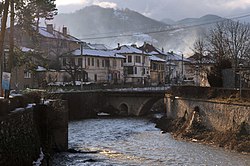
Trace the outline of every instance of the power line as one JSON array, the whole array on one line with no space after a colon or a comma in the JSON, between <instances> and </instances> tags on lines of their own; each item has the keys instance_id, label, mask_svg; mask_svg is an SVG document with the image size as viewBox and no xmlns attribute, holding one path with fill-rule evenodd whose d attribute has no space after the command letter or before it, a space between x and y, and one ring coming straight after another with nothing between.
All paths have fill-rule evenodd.
<instances>
[{"instance_id":1,"label":"power line","mask_svg":"<svg viewBox=\"0 0 250 166\"><path fill-rule=\"evenodd\" d=\"M199 24L189 25L177 27L173 27L169 29L160 30L137 33L122 34L118 35L103 36L97 37L92 37L80 39L81 40L89 40L104 39L113 38L126 37L130 37L142 34L153 34L167 32L178 30L181 30L191 28L207 25L216 23L223 22L230 20L234 20L243 18L248 17L250 17L250 13L247 14L239 16L237 16L229 18L219 18L215 20L212 21Z\"/></svg>"}]
</instances>

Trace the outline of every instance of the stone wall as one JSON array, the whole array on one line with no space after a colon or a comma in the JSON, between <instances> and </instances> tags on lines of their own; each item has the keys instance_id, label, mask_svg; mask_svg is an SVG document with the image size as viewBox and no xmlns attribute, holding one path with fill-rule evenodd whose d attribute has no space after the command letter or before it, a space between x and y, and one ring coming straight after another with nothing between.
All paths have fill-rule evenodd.
<instances>
[{"instance_id":1,"label":"stone wall","mask_svg":"<svg viewBox=\"0 0 250 166\"><path fill-rule=\"evenodd\" d=\"M21 109L18 111L14 112L9 115L5 117L0 117L0 165L31 165L33 161L37 159L40 153L40 140L36 129L34 125L33 116L33 112L32 108L30 109Z\"/></svg>"},{"instance_id":2,"label":"stone wall","mask_svg":"<svg viewBox=\"0 0 250 166\"><path fill-rule=\"evenodd\" d=\"M10 111L6 116L0 116L0 165L8 166L17 165L32 165L33 161L37 160L42 149L44 155L44 161L45 165L49 165L50 156L55 152L67 151L68 147L68 109L67 102L59 100L54 100L44 104L37 104L32 107L20 108Z\"/></svg>"},{"instance_id":3,"label":"stone wall","mask_svg":"<svg viewBox=\"0 0 250 166\"><path fill-rule=\"evenodd\" d=\"M58 100L51 100L49 103L36 105L34 108L34 118L37 128L40 140L43 148L46 153L50 154L54 152L58 152L67 151L68 147L68 108L67 103L66 101Z\"/></svg>"},{"instance_id":4,"label":"stone wall","mask_svg":"<svg viewBox=\"0 0 250 166\"><path fill-rule=\"evenodd\" d=\"M213 129L219 131L236 130L244 121L249 127L250 125L250 106L233 104L224 103L207 101L206 100L190 99L181 98L177 97L170 97L170 95L167 99L167 116L170 117L175 118L180 117L184 117L185 113L190 114L194 109L197 105L199 107L200 113L208 128ZM250 129L248 126L248 133L250 133Z\"/></svg>"},{"instance_id":5,"label":"stone wall","mask_svg":"<svg viewBox=\"0 0 250 166\"><path fill-rule=\"evenodd\" d=\"M60 99L67 101L68 103L69 120L77 120L85 118L94 117L95 117L98 111L99 110L105 105L106 101L105 102L105 97L102 93L90 92L83 92L85 93L77 92L72 92L68 93L66 92L64 93L56 93L51 96L51 98Z\"/></svg>"}]
</instances>

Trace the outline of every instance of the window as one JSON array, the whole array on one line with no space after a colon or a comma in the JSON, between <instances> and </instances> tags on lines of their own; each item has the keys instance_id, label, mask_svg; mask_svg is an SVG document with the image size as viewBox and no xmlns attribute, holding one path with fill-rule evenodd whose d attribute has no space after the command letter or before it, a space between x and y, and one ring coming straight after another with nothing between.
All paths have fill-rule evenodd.
<instances>
[{"instance_id":1,"label":"window","mask_svg":"<svg viewBox=\"0 0 250 166\"><path fill-rule=\"evenodd\" d=\"M70 58L71 65L75 65L75 59L74 58Z\"/></svg>"},{"instance_id":2,"label":"window","mask_svg":"<svg viewBox=\"0 0 250 166\"><path fill-rule=\"evenodd\" d=\"M100 65L99 59L97 59L97 67L101 66Z\"/></svg>"},{"instance_id":3,"label":"window","mask_svg":"<svg viewBox=\"0 0 250 166\"><path fill-rule=\"evenodd\" d=\"M109 59L107 60L105 60L105 65L106 67L110 67L110 63Z\"/></svg>"},{"instance_id":4,"label":"window","mask_svg":"<svg viewBox=\"0 0 250 166\"><path fill-rule=\"evenodd\" d=\"M132 56L129 55L128 58L128 63L132 63Z\"/></svg>"},{"instance_id":5,"label":"window","mask_svg":"<svg viewBox=\"0 0 250 166\"><path fill-rule=\"evenodd\" d=\"M90 58L88 58L88 66L90 66Z\"/></svg>"},{"instance_id":6,"label":"window","mask_svg":"<svg viewBox=\"0 0 250 166\"><path fill-rule=\"evenodd\" d=\"M82 58L78 58L78 66L82 67Z\"/></svg>"},{"instance_id":7,"label":"window","mask_svg":"<svg viewBox=\"0 0 250 166\"><path fill-rule=\"evenodd\" d=\"M128 66L127 69L127 74L133 74L133 67L132 66Z\"/></svg>"},{"instance_id":8,"label":"window","mask_svg":"<svg viewBox=\"0 0 250 166\"><path fill-rule=\"evenodd\" d=\"M117 62L115 58L113 61L113 67L115 68L117 66Z\"/></svg>"},{"instance_id":9,"label":"window","mask_svg":"<svg viewBox=\"0 0 250 166\"><path fill-rule=\"evenodd\" d=\"M24 78L31 78L31 72L27 71L24 71Z\"/></svg>"},{"instance_id":10,"label":"window","mask_svg":"<svg viewBox=\"0 0 250 166\"><path fill-rule=\"evenodd\" d=\"M145 56L143 56L142 59L142 63L145 64Z\"/></svg>"},{"instance_id":11,"label":"window","mask_svg":"<svg viewBox=\"0 0 250 166\"><path fill-rule=\"evenodd\" d=\"M121 67L125 66L124 65L124 61L122 59L121 61ZM125 58L125 60L126 60L126 59Z\"/></svg>"},{"instance_id":12,"label":"window","mask_svg":"<svg viewBox=\"0 0 250 166\"><path fill-rule=\"evenodd\" d=\"M102 67L105 67L105 62L106 61L102 60Z\"/></svg>"},{"instance_id":13,"label":"window","mask_svg":"<svg viewBox=\"0 0 250 166\"><path fill-rule=\"evenodd\" d=\"M142 76L145 75L146 71L146 69L144 67L142 70Z\"/></svg>"},{"instance_id":14,"label":"window","mask_svg":"<svg viewBox=\"0 0 250 166\"><path fill-rule=\"evenodd\" d=\"M165 64L161 64L161 70L165 71L163 70L165 70L164 65Z\"/></svg>"},{"instance_id":15,"label":"window","mask_svg":"<svg viewBox=\"0 0 250 166\"><path fill-rule=\"evenodd\" d=\"M92 58L92 66L94 66L94 58Z\"/></svg>"},{"instance_id":16,"label":"window","mask_svg":"<svg viewBox=\"0 0 250 166\"><path fill-rule=\"evenodd\" d=\"M141 57L139 56L135 56L135 62L137 63L141 63Z\"/></svg>"},{"instance_id":17,"label":"window","mask_svg":"<svg viewBox=\"0 0 250 166\"><path fill-rule=\"evenodd\" d=\"M153 70L157 70L158 66L156 63L153 63Z\"/></svg>"},{"instance_id":18,"label":"window","mask_svg":"<svg viewBox=\"0 0 250 166\"><path fill-rule=\"evenodd\" d=\"M95 82L97 82L97 74L94 75Z\"/></svg>"},{"instance_id":19,"label":"window","mask_svg":"<svg viewBox=\"0 0 250 166\"><path fill-rule=\"evenodd\" d=\"M134 67L134 74L137 74L137 67Z\"/></svg>"}]
</instances>

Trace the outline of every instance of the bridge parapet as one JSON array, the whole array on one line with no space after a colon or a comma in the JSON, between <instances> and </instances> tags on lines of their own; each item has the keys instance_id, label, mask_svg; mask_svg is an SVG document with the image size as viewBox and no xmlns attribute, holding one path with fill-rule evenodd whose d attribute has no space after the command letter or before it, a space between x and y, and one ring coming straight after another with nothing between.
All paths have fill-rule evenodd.
<instances>
[{"instance_id":1,"label":"bridge parapet","mask_svg":"<svg viewBox=\"0 0 250 166\"><path fill-rule=\"evenodd\" d=\"M71 120L75 119L84 118L95 115L99 112L103 111L110 111L105 108L113 108L110 112L114 113L114 110L116 110L115 113L119 114L128 115L132 115L137 116L145 114L149 112L154 103L161 99L164 99L166 91L170 88L154 88L149 89L128 89L124 90L124 89L120 90L114 89L116 90L96 90L77 92L69 92L53 93L63 99L68 101L69 109L69 116Z\"/></svg>"}]
</instances>

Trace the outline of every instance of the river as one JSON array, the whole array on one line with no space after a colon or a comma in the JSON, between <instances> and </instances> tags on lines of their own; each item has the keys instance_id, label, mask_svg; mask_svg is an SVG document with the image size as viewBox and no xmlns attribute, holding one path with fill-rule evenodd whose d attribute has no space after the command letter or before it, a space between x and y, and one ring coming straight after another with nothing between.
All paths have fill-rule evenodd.
<instances>
[{"instance_id":1,"label":"river","mask_svg":"<svg viewBox=\"0 0 250 166\"><path fill-rule=\"evenodd\" d=\"M104 117L96 119L91 119L73 122L69 122L69 149L75 149L84 153L68 153L68 152L56 154L51 165L60 166L141 166L189 166L250 166L250 156L234 152L230 152L223 149L191 142L181 141L173 139L169 133L164 134L163 135L159 129L155 128L155 124L146 119L136 118L114 118Z\"/></svg>"}]
</instances>

